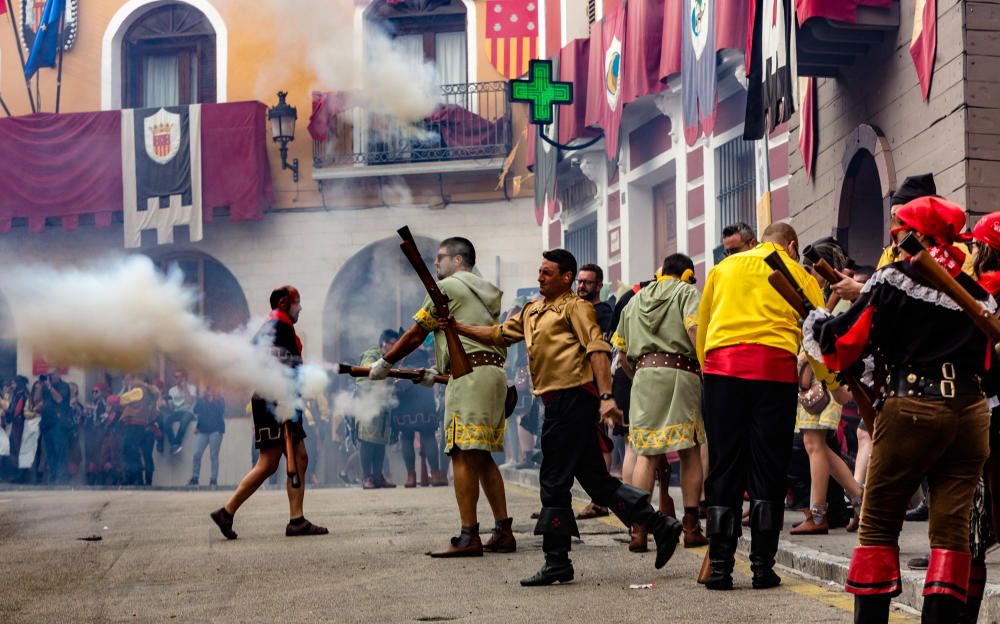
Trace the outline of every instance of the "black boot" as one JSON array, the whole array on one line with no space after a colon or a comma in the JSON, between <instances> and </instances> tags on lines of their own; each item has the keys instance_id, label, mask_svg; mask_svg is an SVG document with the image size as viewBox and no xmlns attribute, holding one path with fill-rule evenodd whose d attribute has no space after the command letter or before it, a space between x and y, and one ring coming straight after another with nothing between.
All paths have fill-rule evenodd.
<instances>
[{"instance_id":1,"label":"black boot","mask_svg":"<svg viewBox=\"0 0 1000 624\"><path fill-rule=\"evenodd\" d=\"M751 502L750 524L751 528L751 545L749 557L753 574L752 585L753 589L765 589L779 586L782 580L773 570L778 543L783 521L783 504L779 502L756 500Z\"/></svg>"},{"instance_id":2,"label":"black boot","mask_svg":"<svg viewBox=\"0 0 1000 624\"><path fill-rule=\"evenodd\" d=\"M921 624L958 624L961 610L964 605L961 600L951 595L938 593L924 596L923 606L921 616Z\"/></svg>"},{"instance_id":3,"label":"black boot","mask_svg":"<svg viewBox=\"0 0 1000 624\"><path fill-rule=\"evenodd\" d=\"M958 621L959 624L977 624L982 601L982 597L974 598L970 597L962 607Z\"/></svg>"},{"instance_id":4,"label":"black boot","mask_svg":"<svg viewBox=\"0 0 1000 624\"><path fill-rule=\"evenodd\" d=\"M540 586L545 586L557 583L566 583L574 580L574 570L568 554L570 550L570 536L546 534L543 537L543 549L545 553L545 563L537 573L530 577L521 580L520 584L525 587Z\"/></svg>"},{"instance_id":5,"label":"black boot","mask_svg":"<svg viewBox=\"0 0 1000 624\"><path fill-rule=\"evenodd\" d=\"M737 508L717 507L709 507L707 511L707 535L709 539L709 561L711 573L705 584L709 590L730 590L733 586L732 574L735 563L735 554L739 537L741 533L741 509Z\"/></svg>"},{"instance_id":6,"label":"black boot","mask_svg":"<svg viewBox=\"0 0 1000 624\"><path fill-rule=\"evenodd\" d=\"M653 509L649 502L650 495L641 489L626 484L622 484L616 491L610 508L627 527L637 524L644 526L655 538L657 549L655 568L660 570L668 562L673 555L683 530L682 524L674 518L669 517Z\"/></svg>"},{"instance_id":7,"label":"black boot","mask_svg":"<svg viewBox=\"0 0 1000 624\"><path fill-rule=\"evenodd\" d=\"M884 624L888 621L891 598L890 594L880 594L876 595L855 595L854 618L854 624Z\"/></svg>"}]
</instances>

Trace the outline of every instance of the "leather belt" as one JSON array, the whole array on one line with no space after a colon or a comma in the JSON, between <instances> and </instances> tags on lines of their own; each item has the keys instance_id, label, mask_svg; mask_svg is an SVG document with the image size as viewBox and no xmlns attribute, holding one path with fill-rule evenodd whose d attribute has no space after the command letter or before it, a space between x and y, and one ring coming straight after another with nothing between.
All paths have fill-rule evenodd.
<instances>
[{"instance_id":1,"label":"leather belt","mask_svg":"<svg viewBox=\"0 0 1000 624\"><path fill-rule=\"evenodd\" d=\"M469 361L473 368L484 366L495 366L501 368L503 368L505 364L505 358L499 354L488 352L473 352L467 354Z\"/></svg>"},{"instance_id":2,"label":"leather belt","mask_svg":"<svg viewBox=\"0 0 1000 624\"><path fill-rule=\"evenodd\" d=\"M888 397L929 398L958 399L970 399L982 397L983 393L979 376L974 374L961 372L949 361L937 367L932 366L918 367L900 367L890 372L886 379L887 382L883 392Z\"/></svg>"},{"instance_id":3,"label":"leather belt","mask_svg":"<svg viewBox=\"0 0 1000 624\"><path fill-rule=\"evenodd\" d=\"M700 366L696 360L679 354L660 352L654 352L642 355L638 360L635 368L638 370L644 368L671 368L691 372L695 374L701 374Z\"/></svg>"}]
</instances>

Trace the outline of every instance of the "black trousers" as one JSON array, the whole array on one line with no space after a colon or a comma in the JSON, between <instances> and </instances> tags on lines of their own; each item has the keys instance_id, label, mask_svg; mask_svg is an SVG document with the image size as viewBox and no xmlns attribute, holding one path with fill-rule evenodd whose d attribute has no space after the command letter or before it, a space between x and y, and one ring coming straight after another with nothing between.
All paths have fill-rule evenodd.
<instances>
[{"instance_id":1,"label":"black trousers","mask_svg":"<svg viewBox=\"0 0 1000 624\"><path fill-rule=\"evenodd\" d=\"M623 483L609 474L602 454L596 427L599 420L599 399L585 390L577 388L559 392L546 406L541 439L543 459L540 469L540 496L543 507L570 508L572 500L571 489L575 477L596 503L609 507L615 493Z\"/></svg>"},{"instance_id":2,"label":"black trousers","mask_svg":"<svg viewBox=\"0 0 1000 624\"><path fill-rule=\"evenodd\" d=\"M797 384L750 380L726 376L706 374L704 378L704 417L710 455L709 470L705 486L708 507L742 508L744 491L748 491L752 500L784 501L787 487L787 471L792 449L797 403Z\"/></svg>"}]
</instances>

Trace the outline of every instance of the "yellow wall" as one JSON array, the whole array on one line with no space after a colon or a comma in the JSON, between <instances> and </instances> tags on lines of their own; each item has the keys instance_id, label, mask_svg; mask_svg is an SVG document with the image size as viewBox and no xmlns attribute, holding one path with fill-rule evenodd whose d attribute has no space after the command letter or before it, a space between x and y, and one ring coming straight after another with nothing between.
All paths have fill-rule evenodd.
<instances>
[{"instance_id":1,"label":"yellow wall","mask_svg":"<svg viewBox=\"0 0 1000 624\"><path fill-rule=\"evenodd\" d=\"M306 130L311 108L311 91L331 89L322 83L311 66L317 47L329 46L331 42L313 40L302 34L316 15L305 10L291 17L284 13L288 6L328 7L337 3L311 0L212 0L228 29L229 41L227 101L260 100L269 106L275 103L277 90L289 91L288 102L298 109L299 119L295 141L289 145L290 157L300 160L300 182L295 186L289 171L281 172L277 146L272 145L270 159L277 207L316 206L321 201L317 185L312 179L312 143ZM60 112L96 111L101 107L101 58L104 33L116 12L126 3L122 0L80 0L80 27L75 47L65 54ZM28 114L30 110L8 15L3 15L0 24L0 92L14 116ZM481 82L503 79L486 58L482 34L485 30L486 0L476 0L477 34L478 41L477 80ZM41 112L54 112L57 71L45 68L40 71ZM323 19L350 25L351 15L331 15L324 9ZM511 175L524 175L524 149L523 145ZM524 127L519 123L514 130L515 142ZM483 176L484 185L492 177L491 190L495 184L496 176ZM16 15L20 10L20 1L12 0ZM331 57L330 64L344 61ZM527 184L521 194L531 191ZM495 198L503 193L491 193Z\"/></svg>"}]
</instances>

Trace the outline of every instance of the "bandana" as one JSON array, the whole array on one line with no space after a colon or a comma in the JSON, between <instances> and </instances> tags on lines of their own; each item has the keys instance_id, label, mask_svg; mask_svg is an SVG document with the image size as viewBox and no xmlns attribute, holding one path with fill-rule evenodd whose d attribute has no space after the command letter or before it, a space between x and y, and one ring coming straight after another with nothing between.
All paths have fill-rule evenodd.
<instances>
[{"instance_id":1,"label":"bandana","mask_svg":"<svg viewBox=\"0 0 1000 624\"><path fill-rule=\"evenodd\" d=\"M961 271L965 258L965 253L955 246L955 242L969 240L969 233L961 233L967 223L964 211L957 205L943 198L934 196L926 196L910 201L898 210L897 217L904 225L891 229L892 234L911 229L933 240L933 245L928 250L931 256L948 271L952 277L956 277Z\"/></svg>"},{"instance_id":2,"label":"bandana","mask_svg":"<svg viewBox=\"0 0 1000 624\"><path fill-rule=\"evenodd\" d=\"M1000 250L1000 212L993 212L981 218L972 231L972 238L997 250Z\"/></svg>"}]
</instances>

